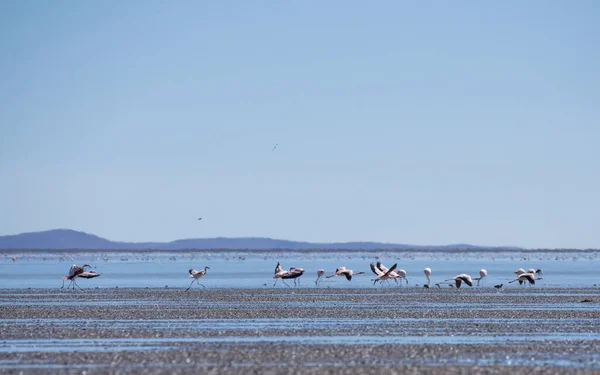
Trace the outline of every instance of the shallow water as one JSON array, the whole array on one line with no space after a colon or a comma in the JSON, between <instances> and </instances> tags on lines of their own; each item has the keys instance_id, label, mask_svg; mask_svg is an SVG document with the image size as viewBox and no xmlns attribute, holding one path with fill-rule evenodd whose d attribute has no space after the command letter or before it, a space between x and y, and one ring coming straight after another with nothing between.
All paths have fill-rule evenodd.
<instances>
[{"instance_id":1,"label":"shallow water","mask_svg":"<svg viewBox=\"0 0 600 375\"><path fill-rule=\"evenodd\" d=\"M432 285L464 272L478 278L480 268L488 269L488 277L481 282L481 287L489 287L503 282L505 288L525 288L516 283L508 284L514 277L513 271L518 268L543 268L544 274L532 289L547 287L578 287L600 285L600 277L597 271L600 265L600 252L537 253L533 254L508 252L502 253L471 252L467 253L384 252L380 254L328 252L324 253L274 252L256 253L258 252L224 252L121 253L110 252L52 253L7 253L0 256L0 285L4 288L59 288L72 263L80 264L89 263L95 271L103 275L94 279L77 279L78 284L83 288L148 287L187 288L190 284L188 269L210 267L208 274L199 281L208 288L242 288L271 287L274 281L272 277L275 266L279 260L285 269L292 266L304 268L306 273L299 279L300 287L315 287L316 271L321 268L326 270L326 274L332 274L338 266L343 265L355 271L365 271L367 275L356 275L350 283L343 277L324 279L320 286L325 288L350 287L372 287L372 275L368 264L380 260L389 267L395 263L408 274L409 283L388 283L376 286L400 288L422 286L427 281L423 273L425 267L432 267ZM293 280L287 280L288 285L293 286ZM191 288L203 288L195 283ZM279 287L285 287L279 280Z\"/></svg>"}]
</instances>

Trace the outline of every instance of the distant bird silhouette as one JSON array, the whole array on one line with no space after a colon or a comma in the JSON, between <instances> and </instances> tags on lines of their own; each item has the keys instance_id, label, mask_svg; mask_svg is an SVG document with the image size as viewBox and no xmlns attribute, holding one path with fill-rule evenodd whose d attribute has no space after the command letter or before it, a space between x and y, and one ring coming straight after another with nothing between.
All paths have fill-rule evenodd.
<instances>
[{"instance_id":1,"label":"distant bird silhouette","mask_svg":"<svg viewBox=\"0 0 600 375\"><path fill-rule=\"evenodd\" d=\"M503 286L502 282L501 284L495 285L494 284L494 288L499 289L501 289Z\"/></svg>"},{"instance_id":2,"label":"distant bird silhouette","mask_svg":"<svg viewBox=\"0 0 600 375\"><path fill-rule=\"evenodd\" d=\"M538 268L535 272L536 274L543 275L543 270L540 268L539 270Z\"/></svg>"},{"instance_id":3,"label":"distant bird silhouette","mask_svg":"<svg viewBox=\"0 0 600 375\"><path fill-rule=\"evenodd\" d=\"M198 220L202 220L201 216L199 219L198 217Z\"/></svg>"},{"instance_id":4,"label":"distant bird silhouette","mask_svg":"<svg viewBox=\"0 0 600 375\"><path fill-rule=\"evenodd\" d=\"M454 280L455 282L456 288L460 288L463 281L464 282L469 286L472 287L472 279L470 275L466 274L460 274L450 279L444 280L447 281Z\"/></svg>"},{"instance_id":5,"label":"distant bird silhouette","mask_svg":"<svg viewBox=\"0 0 600 375\"><path fill-rule=\"evenodd\" d=\"M205 288L204 284L200 284L198 280L205 275L210 268L211 267L205 266L204 269L199 271L194 269L189 269L189 271L190 277L194 279L186 290L187 292L191 287L194 282L195 282Z\"/></svg>"},{"instance_id":6,"label":"distant bird silhouette","mask_svg":"<svg viewBox=\"0 0 600 375\"><path fill-rule=\"evenodd\" d=\"M277 144L273 147L272 151L274 151L277 147L278 149L278 144Z\"/></svg>"}]
</instances>

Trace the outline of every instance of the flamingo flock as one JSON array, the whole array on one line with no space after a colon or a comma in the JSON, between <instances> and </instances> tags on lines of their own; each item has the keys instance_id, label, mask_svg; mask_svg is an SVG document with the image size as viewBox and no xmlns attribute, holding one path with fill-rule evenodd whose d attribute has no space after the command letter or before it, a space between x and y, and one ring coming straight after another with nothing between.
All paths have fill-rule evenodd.
<instances>
[{"instance_id":1,"label":"flamingo flock","mask_svg":"<svg viewBox=\"0 0 600 375\"><path fill-rule=\"evenodd\" d=\"M375 284L393 281L397 284L403 285L402 280L408 285L407 272L398 268L397 262L388 268L380 261L368 264L374 276L371 280ZM445 285L458 289L465 285L473 288L473 281L477 281L477 287L488 277L488 271L484 269L479 269L479 277L472 277L468 274L462 273L434 285L440 288ZM102 275L91 270L85 271L91 266L87 264L80 266L74 264L70 267L68 275L63 277L62 290L66 280L70 281L68 288L84 290L76 283L77 278L91 279ZM292 287L285 281L290 279L294 280L294 286L300 285L300 277L305 273L305 269L292 266L287 270L283 269L279 261L275 268L273 276L275 286L279 280L287 287ZM529 284L530 286L535 285L537 280L542 280L543 270L541 268L535 269L531 268L526 271L523 267L513 271L515 278L509 281L509 284L517 282L521 285ZM339 266L333 274L325 276L326 270L318 269L315 283L317 287L321 284L323 275L327 279L339 276L343 276L350 282L354 276L366 274L362 271L354 271L343 266ZM188 292L195 282L205 289L206 285L200 284L199 279L205 276L210 269L209 265L200 270L188 269L189 277L193 279L186 290ZM423 272L427 280L423 287L429 289L431 285L432 268L426 267ZM505 285L501 283L493 286L497 289L501 289Z\"/></svg>"}]
</instances>

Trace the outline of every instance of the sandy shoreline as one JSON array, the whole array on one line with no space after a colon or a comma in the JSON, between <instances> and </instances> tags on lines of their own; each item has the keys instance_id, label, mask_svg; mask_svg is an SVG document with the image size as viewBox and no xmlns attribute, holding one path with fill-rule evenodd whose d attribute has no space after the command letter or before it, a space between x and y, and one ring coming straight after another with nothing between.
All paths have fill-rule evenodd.
<instances>
[{"instance_id":1,"label":"sandy shoreline","mask_svg":"<svg viewBox=\"0 0 600 375\"><path fill-rule=\"evenodd\" d=\"M53 289L0 289L0 371L10 373L73 373L182 373L192 371L206 373L381 373L439 373L441 367L448 373L583 373L600 373L600 356L593 347L600 347L600 288L556 289L548 288L439 290L387 288L371 289L284 288L195 290L186 293L181 289L141 289L88 289L84 292Z\"/></svg>"}]
</instances>

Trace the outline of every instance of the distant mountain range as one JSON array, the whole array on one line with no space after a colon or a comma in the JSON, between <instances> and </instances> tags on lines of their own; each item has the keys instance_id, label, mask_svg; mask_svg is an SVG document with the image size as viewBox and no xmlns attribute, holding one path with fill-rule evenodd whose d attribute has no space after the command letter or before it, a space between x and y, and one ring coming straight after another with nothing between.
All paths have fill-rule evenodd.
<instances>
[{"instance_id":1,"label":"distant mountain range","mask_svg":"<svg viewBox=\"0 0 600 375\"><path fill-rule=\"evenodd\" d=\"M284 249L293 250L339 249L348 250L395 250L422 249L426 250L511 249L515 250L520 248L510 246L504 247L493 247L477 246L466 244L457 244L437 246L424 246L371 242L315 243L265 238L207 238L183 239L170 242L143 242L139 243L111 241L91 234L67 229L56 229L47 231L26 233L14 235L0 236L0 249L48 249L116 250L183 250L196 249L200 250L215 249L250 250Z\"/></svg>"}]
</instances>

